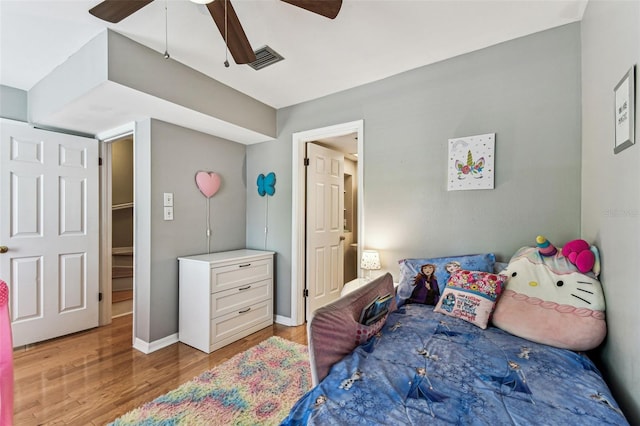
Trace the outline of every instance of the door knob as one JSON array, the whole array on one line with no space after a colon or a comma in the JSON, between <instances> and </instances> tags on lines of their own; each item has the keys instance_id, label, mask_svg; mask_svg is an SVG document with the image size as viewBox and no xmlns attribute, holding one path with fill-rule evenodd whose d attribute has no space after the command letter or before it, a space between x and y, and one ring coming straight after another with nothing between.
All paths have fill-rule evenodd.
<instances>
[{"instance_id":1,"label":"door knob","mask_svg":"<svg viewBox=\"0 0 640 426\"><path fill-rule=\"evenodd\" d=\"M340 241L343 241L347 238L345 236L341 236L339 237Z\"/></svg>"},{"instance_id":2,"label":"door knob","mask_svg":"<svg viewBox=\"0 0 640 426\"><path fill-rule=\"evenodd\" d=\"M9 250L7 246L0 246L0 254L2 254L8 252L8 250Z\"/></svg>"}]
</instances>

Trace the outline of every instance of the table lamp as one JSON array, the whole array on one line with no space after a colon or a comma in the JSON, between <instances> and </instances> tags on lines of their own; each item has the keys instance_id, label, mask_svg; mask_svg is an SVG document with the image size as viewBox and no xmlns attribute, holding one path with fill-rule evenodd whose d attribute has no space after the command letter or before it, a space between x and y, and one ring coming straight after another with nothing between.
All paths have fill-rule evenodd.
<instances>
[{"instance_id":1,"label":"table lamp","mask_svg":"<svg viewBox=\"0 0 640 426\"><path fill-rule=\"evenodd\" d=\"M366 276L366 281L371 280L371 270L377 270L381 269L380 259L378 251L374 250L364 250L362 253L361 264L361 268L368 271L367 278Z\"/></svg>"}]
</instances>

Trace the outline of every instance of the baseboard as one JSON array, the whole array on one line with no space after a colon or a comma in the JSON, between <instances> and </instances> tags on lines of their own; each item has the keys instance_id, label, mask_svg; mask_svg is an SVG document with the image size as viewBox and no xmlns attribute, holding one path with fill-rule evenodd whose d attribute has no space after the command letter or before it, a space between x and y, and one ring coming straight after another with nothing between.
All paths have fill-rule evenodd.
<instances>
[{"instance_id":1,"label":"baseboard","mask_svg":"<svg viewBox=\"0 0 640 426\"><path fill-rule=\"evenodd\" d=\"M285 317L280 315L276 315L274 321L278 324L288 326L296 326L301 324L295 324L291 317Z\"/></svg>"},{"instance_id":2,"label":"baseboard","mask_svg":"<svg viewBox=\"0 0 640 426\"><path fill-rule=\"evenodd\" d=\"M149 354L163 348L171 345L178 342L178 332L171 335L155 341L149 343L137 338L135 339L133 347L138 350L145 354Z\"/></svg>"}]
</instances>

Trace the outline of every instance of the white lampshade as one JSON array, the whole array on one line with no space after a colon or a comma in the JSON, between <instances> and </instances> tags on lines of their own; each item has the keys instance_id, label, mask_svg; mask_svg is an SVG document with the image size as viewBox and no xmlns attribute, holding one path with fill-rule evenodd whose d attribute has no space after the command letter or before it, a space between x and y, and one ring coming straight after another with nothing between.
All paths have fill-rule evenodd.
<instances>
[{"instance_id":1,"label":"white lampshade","mask_svg":"<svg viewBox=\"0 0 640 426\"><path fill-rule=\"evenodd\" d=\"M380 259L379 254L376 250L364 250L362 253L361 268L367 270L377 270L381 269Z\"/></svg>"}]
</instances>

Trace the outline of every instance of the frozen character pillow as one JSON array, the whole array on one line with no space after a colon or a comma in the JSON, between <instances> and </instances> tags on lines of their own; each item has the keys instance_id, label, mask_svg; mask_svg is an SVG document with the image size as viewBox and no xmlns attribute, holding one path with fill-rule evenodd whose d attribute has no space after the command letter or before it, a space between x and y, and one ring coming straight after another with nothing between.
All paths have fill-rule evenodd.
<instances>
[{"instance_id":1,"label":"frozen character pillow","mask_svg":"<svg viewBox=\"0 0 640 426\"><path fill-rule=\"evenodd\" d=\"M408 302L408 299L413 298L413 303L425 303L423 302L417 302L422 296L418 294L422 289L420 285L420 280L424 280L426 289L426 276L423 268L427 265L433 265L434 270L431 274L432 284L432 294L426 297L435 301L427 304L435 305L443 291L451 274L456 271L461 269L478 271L493 272L495 261L495 255L492 253L482 253L484 254L463 255L432 258L417 258L403 259L399 261L400 277L397 289L397 296L398 306ZM437 287L437 300L435 293ZM425 275L421 279L420 275Z\"/></svg>"},{"instance_id":2,"label":"frozen character pillow","mask_svg":"<svg viewBox=\"0 0 640 426\"><path fill-rule=\"evenodd\" d=\"M417 303L431 305L436 305L440 297L440 291L435 274L436 266L429 263L422 266L419 273L416 276L413 283L413 289L411 295L407 300L406 303Z\"/></svg>"},{"instance_id":3,"label":"frozen character pillow","mask_svg":"<svg viewBox=\"0 0 640 426\"><path fill-rule=\"evenodd\" d=\"M583 240L575 240L567 243L568 250L558 250L543 237L539 236L536 247L523 247L512 257L507 267L502 273L508 276L503 293L497 303L492 319L494 325L512 334L537 342L557 347L579 351L589 350L598 346L606 336L605 303L602 287L597 278L600 270L599 255L596 247L590 245Z\"/></svg>"}]
</instances>

